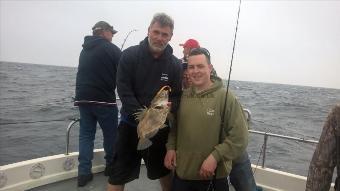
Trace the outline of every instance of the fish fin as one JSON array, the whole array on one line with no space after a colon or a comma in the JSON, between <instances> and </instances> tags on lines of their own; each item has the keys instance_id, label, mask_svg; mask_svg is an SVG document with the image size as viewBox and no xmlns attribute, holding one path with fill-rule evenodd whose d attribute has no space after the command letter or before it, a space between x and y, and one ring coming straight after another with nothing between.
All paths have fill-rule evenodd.
<instances>
[{"instance_id":1,"label":"fish fin","mask_svg":"<svg viewBox=\"0 0 340 191\"><path fill-rule=\"evenodd\" d=\"M144 117L145 113L146 115L147 107L142 108L144 109L138 109L140 110L132 115L134 115L136 120L138 121L142 121L140 120Z\"/></svg>"},{"instance_id":2,"label":"fish fin","mask_svg":"<svg viewBox=\"0 0 340 191\"><path fill-rule=\"evenodd\" d=\"M138 147L137 145L137 150L142 150L146 149L152 145L152 143L149 139L145 138L141 138L140 140L139 138Z\"/></svg>"},{"instance_id":3,"label":"fish fin","mask_svg":"<svg viewBox=\"0 0 340 191\"><path fill-rule=\"evenodd\" d=\"M164 124L159 128L161 129L167 127L169 125Z\"/></svg>"}]
</instances>

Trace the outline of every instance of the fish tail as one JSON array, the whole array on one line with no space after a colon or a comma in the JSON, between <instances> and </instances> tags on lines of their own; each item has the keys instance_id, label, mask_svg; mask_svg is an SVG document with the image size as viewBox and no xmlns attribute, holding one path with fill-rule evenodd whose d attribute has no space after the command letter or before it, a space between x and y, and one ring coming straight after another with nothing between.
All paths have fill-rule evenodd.
<instances>
[{"instance_id":1,"label":"fish tail","mask_svg":"<svg viewBox=\"0 0 340 191\"><path fill-rule=\"evenodd\" d=\"M140 138L138 143L137 150L143 150L151 146L152 144L152 143L149 139L145 138Z\"/></svg>"}]
</instances>

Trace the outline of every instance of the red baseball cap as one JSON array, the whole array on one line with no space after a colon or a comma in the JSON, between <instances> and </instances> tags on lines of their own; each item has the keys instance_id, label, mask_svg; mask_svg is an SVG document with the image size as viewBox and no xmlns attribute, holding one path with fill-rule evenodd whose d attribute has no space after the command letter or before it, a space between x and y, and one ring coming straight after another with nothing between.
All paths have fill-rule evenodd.
<instances>
[{"instance_id":1,"label":"red baseball cap","mask_svg":"<svg viewBox=\"0 0 340 191\"><path fill-rule=\"evenodd\" d=\"M189 39L183 44L181 44L179 45L184 47L184 48L188 47L189 48L199 48L200 46L197 40L193 39Z\"/></svg>"}]
</instances>

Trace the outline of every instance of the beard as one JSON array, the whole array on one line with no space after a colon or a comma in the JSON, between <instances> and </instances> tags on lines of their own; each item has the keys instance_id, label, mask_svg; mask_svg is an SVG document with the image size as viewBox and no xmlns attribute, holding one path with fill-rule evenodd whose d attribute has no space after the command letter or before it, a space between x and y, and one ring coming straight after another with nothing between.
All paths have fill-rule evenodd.
<instances>
[{"instance_id":1,"label":"beard","mask_svg":"<svg viewBox=\"0 0 340 191\"><path fill-rule=\"evenodd\" d=\"M159 53L163 52L166 47L167 47L168 43L165 44L160 46L154 45L154 44L148 36L148 40L149 46L152 52Z\"/></svg>"}]
</instances>

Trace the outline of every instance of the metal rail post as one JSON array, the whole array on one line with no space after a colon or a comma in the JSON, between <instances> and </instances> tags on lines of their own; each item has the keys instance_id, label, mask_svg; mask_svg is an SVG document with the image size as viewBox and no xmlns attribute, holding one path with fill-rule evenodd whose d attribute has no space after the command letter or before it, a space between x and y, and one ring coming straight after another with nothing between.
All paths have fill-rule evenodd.
<instances>
[{"instance_id":1,"label":"metal rail post","mask_svg":"<svg viewBox=\"0 0 340 191\"><path fill-rule=\"evenodd\" d=\"M66 137L66 151L65 155L68 155L69 153L69 139L70 131L74 124L77 124L75 123L79 122L80 119L78 118L74 119L73 119L69 124L67 128Z\"/></svg>"},{"instance_id":2,"label":"metal rail post","mask_svg":"<svg viewBox=\"0 0 340 191\"><path fill-rule=\"evenodd\" d=\"M262 164L262 168L266 167L265 166L266 155L266 151L267 147L266 149L267 145L268 135L266 132L264 136L263 152Z\"/></svg>"}]
</instances>

